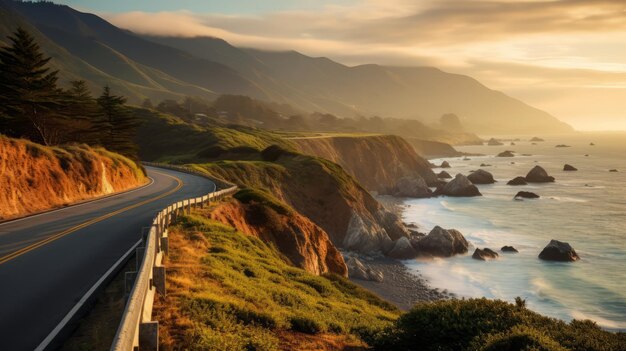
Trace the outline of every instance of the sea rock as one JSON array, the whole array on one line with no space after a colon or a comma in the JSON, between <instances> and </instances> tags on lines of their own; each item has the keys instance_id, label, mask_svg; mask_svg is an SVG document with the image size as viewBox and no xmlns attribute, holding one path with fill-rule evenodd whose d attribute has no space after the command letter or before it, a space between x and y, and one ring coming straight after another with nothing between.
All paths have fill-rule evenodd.
<instances>
[{"instance_id":1,"label":"sea rock","mask_svg":"<svg viewBox=\"0 0 626 351\"><path fill-rule=\"evenodd\" d=\"M535 166L527 175L525 179L529 183L537 183L554 182L555 178L551 176L549 176L547 172L540 166Z\"/></svg>"},{"instance_id":2,"label":"sea rock","mask_svg":"<svg viewBox=\"0 0 626 351\"><path fill-rule=\"evenodd\" d=\"M529 140L532 142L542 142L546 140L543 139L538 137L534 137Z\"/></svg>"},{"instance_id":3,"label":"sea rock","mask_svg":"<svg viewBox=\"0 0 626 351\"><path fill-rule=\"evenodd\" d=\"M571 146L564 144L560 144L555 146L557 148L566 148L571 147Z\"/></svg>"},{"instance_id":4,"label":"sea rock","mask_svg":"<svg viewBox=\"0 0 626 351\"><path fill-rule=\"evenodd\" d=\"M548 245L541 252L538 257L543 260L556 261L570 262L575 261L580 259L580 258L572 247L567 243L552 239Z\"/></svg>"},{"instance_id":5,"label":"sea rock","mask_svg":"<svg viewBox=\"0 0 626 351\"><path fill-rule=\"evenodd\" d=\"M463 160L465 161L467 161L472 160L468 157L464 157Z\"/></svg>"},{"instance_id":6,"label":"sea rock","mask_svg":"<svg viewBox=\"0 0 626 351\"><path fill-rule=\"evenodd\" d=\"M526 179L523 177L519 176L507 182L507 185L517 186L522 185L527 185Z\"/></svg>"},{"instance_id":7,"label":"sea rock","mask_svg":"<svg viewBox=\"0 0 626 351\"><path fill-rule=\"evenodd\" d=\"M491 184L495 183L495 180L492 174L489 172L480 169L470 174L467 178L474 184Z\"/></svg>"},{"instance_id":8,"label":"sea rock","mask_svg":"<svg viewBox=\"0 0 626 351\"><path fill-rule=\"evenodd\" d=\"M566 171L577 171L578 169L568 164L565 164L563 170Z\"/></svg>"},{"instance_id":9,"label":"sea rock","mask_svg":"<svg viewBox=\"0 0 626 351\"><path fill-rule=\"evenodd\" d=\"M519 198L533 199L540 198L540 196L534 193L525 191L521 191L517 193L514 198L516 199Z\"/></svg>"},{"instance_id":10,"label":"sea rock","mask_svg":"<svg viewBox=\"0 0 626 351\"><path fill-rule=\"evenodd\" d=\"M348 257L345 262L348 269L348 276L351 278L364 280L371 281L382 282L384 279L384 275L382 271L376 270L365 264L355 257Z\"/></svg>"},{"instance_id":11,"label":"sea rock","mask_svg":"<svg viewBox=\"0 0 626 351\"><path fill-rule=\"evenodd\" d=\"M592 142L588 145L593 146L594 146L596 145Z\"/></svg>"},{"instance_id":12,"label":"sea rock","mask_svg":"<svg viewBox=\"0 0 626 351\"><path fill-rule=\"evenodd\" d=\"M440 166L440 168L449 168L451 167L448 161L443 161Z\"/></svg>"},{"instance_id":13,"label":"sea rock","mask_svg":"<svg viewBox=\"0 0 626 351\"><path fill-rule=\"evenodd\" d=\"M512 246L503 246L501 249L502 252L506 252L517 253L520 252Z\"/></svg>"},{"instance_id":14,"label":"sea rock","mask_svg":"<svg viewBox=\"0 0 626 351\"><path fill-rule=\"evenodd\" d=\"M515 146L516 145L515 142L511 142L510 144L511 146Z\"/></svg>"},{"instance_id":15,"label":"sea rock","mask_svg":"<svg viewBox=\"0 0 626 351\"><path fill-rule=\"evenodd\" d=\"M395 197L425 198L431 197L432 192L429 188L424 179L418 176L414 176L412 177L404 177L399 180L398 181L392 193Z\"/></svg>"},{"instance_id":16,"label":"sea rock","mask_svg":"<svg viewBox=\"0 0 626 351\"><path fill-rule=\"evenodd\" d=\"M480 167L489 167L492 165L489 164L481 163Z\"/></svg>"},{"instance_id":17,"label":"sea rock","mask_svg":"<svg viewBox=\"0 0 626 351\"><path fill-rule=\"evenodd\" d=\"M438 175L437 173L437 177L443 179L451 179L452 177L449 173L445 171L441 171Z\"/></svg>"},{"instance_id":18,"label":"sea rock","mask_svg":"<svg viewBox=\"0 0 626 351\"><path fill-rule=\"evenodd\" d=\"M619 171L616 169L612 169L610 170L609 171L609 172L613 172L614 173Z\"/></svg>"},{"instance_id":19,"label":"sea rock","mask_svg":"<svg viewBox=\"0 0 626 351\"><path fill-rule=\"evenodd\" d=\"M507 150L505 151L500 153L495 157L513 157L515 156L513 152L514 151Z\"/></svg>"},{"instance_id":20,"label":"sea rock","mask_svg":"<svg viewBox=\"0 0 626 351\"><path fill-rule=\"evenodd\" d=\"M488 146L499 146L504 145L503 143L498 140L494 138L491 138L487 143Z\"/></svg>"},{"instance_id":21,"label":"sea rock","mask_svg":"<svg viewBox=\"0 0 626 351\"><path fill-rule=\"evenodd\" d=\"M468 251L469 244L459 231L452 229L447 230L437 226L431 230L431 232L417 243L420 254L424 253L439 257L449 257L458 254L462 254Z\"/></svg>"},{"instance_id":22,"label":"sea rock","mask_svg":"<svg viewBox=\"0 0 626 351\"><path fill-rule=\"evenodd\" d=\"M473 259L482 260L484 260L482 261L494 259L499 257L498 253L488 248L480 249L481 248L476 248L472 256Z\"/></svg>"},{"instance_id":23,"label":"sea rock","mask_svg":"<svg viewBox=\"0 0 626 351\"><path fill-rule=\"evenodd\" d=\"M417 257L417 252L414 248L409 238L405 237L401 237L400 239L396 240L392 249L385 254L391 258L400 259L411 259Z\"/></svg>"},{"instance_id":24,"label":"sea rock","mask_svg":"<svg viewBox=\"0 0 626 351\"><path fill-rule=\"evenodd\" d=\"M444 195L458 197L463 197L482 196L477 187L465 176L461 174L457 174L455 178L443 186L439 188L435 191L435 195Z\"/></svg>"}]
</instances>

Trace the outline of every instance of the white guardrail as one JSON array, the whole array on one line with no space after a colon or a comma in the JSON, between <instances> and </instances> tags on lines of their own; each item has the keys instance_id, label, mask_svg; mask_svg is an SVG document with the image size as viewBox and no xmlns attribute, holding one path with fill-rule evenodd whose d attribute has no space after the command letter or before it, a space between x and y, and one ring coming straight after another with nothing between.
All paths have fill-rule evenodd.
<instances>
[{"instance_id":1,"label":"white guardrail","mask_svg":"<svg viewBox=\"0 0 626 351\"><path fill-rule=\"evenodd\" d=\"M126 281L134 281L121 321L111 347L110 351L129 351L136 350L147 351L158 350L158 321L152 321L152 311L155 293L165 294L165 269L162 265L163 255L168 253L168 244L167 227L176 220L178 216L190 212L193 207L202 207L212 201L216 201L237 191L237 187L221 180L215 179L199 171L186 167L144 162L144 165L169 169L192 174L211 179L218 186L227 188L212 192L200 197L183 200L170 205L159 212L154 218L147 234L143 240L143 247L138 247L136 255L138 262L136 272L127 272Z\"/></svg>"}]
</instances>

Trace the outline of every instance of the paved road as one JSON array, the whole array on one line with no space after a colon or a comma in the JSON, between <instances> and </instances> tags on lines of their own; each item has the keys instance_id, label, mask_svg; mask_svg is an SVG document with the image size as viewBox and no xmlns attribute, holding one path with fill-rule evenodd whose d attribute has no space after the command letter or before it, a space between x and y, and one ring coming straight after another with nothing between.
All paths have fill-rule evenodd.
<instances>
[{"instance_id":1,"label":"paved road","mask_svg":"<svg viewBox=\"0 0 626 351\"><path fill-rule=\"evenodd\" d=\"M214 190L215 185L207 179L174 171L147 167L149 176L154 180L150 185L131 192L11 222L0 224L0 350L14 351L34 350L58 324L79 300L117 260L139 240L142 228L149 225L154 215L164 207L179 200L202 195Z\"/></svg>"}]
</instances>

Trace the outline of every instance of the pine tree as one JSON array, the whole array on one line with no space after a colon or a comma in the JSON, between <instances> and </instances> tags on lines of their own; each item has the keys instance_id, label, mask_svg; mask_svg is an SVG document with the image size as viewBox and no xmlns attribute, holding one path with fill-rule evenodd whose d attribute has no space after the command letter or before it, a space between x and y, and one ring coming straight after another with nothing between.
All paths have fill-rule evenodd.
<instances>
[{"instance_id":1,"label":"pine tree","mask_svg":"<svg viewBox=\"0 0 626 351\"><path fill-rule=\"evenodd\" d=\"M67 129L67 138L64 142L79 142L91 144L97 144L99 140L97 135L94 132L93 126L96 119L100 116L99 112L99 108L95 98L92 95L85 81L80 80L70 82L70 87L65 93L65 107L63 112L67 119L66 123Z\"/></svg>"},{"instance_id":2,"label":"pine tree","mask_svg":"<svg viewBox=\"0 0 626 351\"><path fill-rule=\"evenodd\" d=\"M45 57L35 39L24 29L18 28L16 32L8 38L12 45L0 48L0 128L0 132L17 137L25 137L37 142L49 145L59 142L63 133L63 116L58 113L62 104L61 91L57 86L58 71L51 71L48 65L51 57Z\"/></svg>"},{"instance_id":3,"label":"pine tree","mask_svg":"<svg viewBox=\"0 0 626 351\"><path fill-rule=\"evenodd\" d=\"M100 96L97 100L100 112L100 117L94 121L94 127L99 136L100 144L109 150L114 151L133 158L136 158L137 147L133 140L138 125L138 121L125 105L126 101L125 97L113 95L107 85Z\"/></svg>"}]
</instances>

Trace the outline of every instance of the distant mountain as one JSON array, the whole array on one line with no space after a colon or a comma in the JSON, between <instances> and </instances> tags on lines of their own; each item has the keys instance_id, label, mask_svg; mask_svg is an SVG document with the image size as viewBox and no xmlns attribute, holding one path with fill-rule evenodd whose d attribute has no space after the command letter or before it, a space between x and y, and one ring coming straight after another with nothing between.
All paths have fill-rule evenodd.
<instances>
[{"instance_id":1,"label":"distant mountain","mask_svg":"<svg viewBox=\"0 0 626 351\"><path fill-rule=\"evenodd\" d=\"M388 67L376 65L346 66L326 58L313 58L294 51L278 52L236 48L222 39L204 37L192 38L144 37L116 27L96 15L80 12L66 6L42 2L17 2L0 0L0 42L20 24L35 32L45 51L54 58L55 65L63 70L65 79L83 78L93 86L111 85L136 103L147 97L157 100L192 95L212 99L221 94L240 94L263 100L292 105L296 109L336 114L345 117L374 115L431 121L446 113L456 113L467 130L479 133L503 133L560 132L571 131L570 127L548 114L500 92L489 89L470 77L447 73L431 67Z\"/></svg>"}]
</instances>

